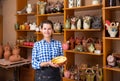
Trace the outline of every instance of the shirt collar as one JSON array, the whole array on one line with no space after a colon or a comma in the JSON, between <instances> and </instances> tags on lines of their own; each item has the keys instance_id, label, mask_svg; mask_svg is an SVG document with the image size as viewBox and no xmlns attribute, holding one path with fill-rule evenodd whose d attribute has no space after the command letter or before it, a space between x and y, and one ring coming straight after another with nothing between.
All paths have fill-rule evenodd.
<instances>
[{"instance_id":1,"label":"shirt collar","mask_svg":"<svg viewBox=\"0 0 120 81\"><path fill-rule=\"evenodd\" d=\"M46 43L46 40L44 39L41 40L43 41L41 42ZM55 41L53 40L55 39L52 39L51 38L50 43Z\"/></svg>"}]
</instances>

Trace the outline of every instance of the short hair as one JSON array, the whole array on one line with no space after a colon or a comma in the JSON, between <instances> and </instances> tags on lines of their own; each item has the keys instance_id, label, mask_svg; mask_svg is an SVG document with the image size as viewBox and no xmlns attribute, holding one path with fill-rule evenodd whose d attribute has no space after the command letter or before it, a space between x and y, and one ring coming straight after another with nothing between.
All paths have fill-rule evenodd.
<instances>
[{"instance_id":1,"label":"short hair","mask_svg":"<svg viewBox=\"0 0 120 81\"><path fill-rule=\"evenodd\" d=\"M53 30L53 24L51 20L45 20L43 21L42 21L40 26L42 27L40 28L43 28L43 24L47 24L51 25L51 26Z\"/></svg>"}]
</instances>

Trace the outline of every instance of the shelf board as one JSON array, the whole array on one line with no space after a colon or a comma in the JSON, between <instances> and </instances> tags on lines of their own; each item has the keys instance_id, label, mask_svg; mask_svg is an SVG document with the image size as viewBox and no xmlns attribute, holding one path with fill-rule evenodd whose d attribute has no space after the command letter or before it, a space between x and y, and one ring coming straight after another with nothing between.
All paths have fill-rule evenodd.
<instances>
[{"instance_id":1,"label":"shelf board","mask_svg":"<svg viewBox=\"0 0 120 81\"><path fill-rule=\"evenodd\" d=\"M104 54L100 53L102 54L97 54L89 52L80 52L72 50L64 50L64 52L67 52L79 54L92 55L102 56Z\"/></svg>"},{"instance_id":2,"label":"shelf board","mask_svg":"<svg viewBox=\"0 0 120 81\"><path fill-rule=\"evenodd\" d=\"M19 47L26 48L30 48L30 49L34 47L30 46L19 45Z\"/></svg>"},{"instance_id":3,"label":"shelf board","mask_svg":"<svg viewBox=\"0 0 120 81\"><path fill-rule=\"evenodd\" d=\"M120 38L118 37L105 37L105 39L110 40L120 40Z\"/></svg>"},{"instance_id":4,"label":"shelf board","mask_svg":"<svg viewBox=\"0 0 120 81\"><path fill-rule=\"evenodd\" d=\"M63 16L64 14L65 13L58 12L56 13L44 14L41 15L41 14L36 15L41 17L44 16L42 17L47 16L61 16L59 15Z\"/></svg>"},{"instance_id":5,"label":"shelf board","mask_svg":"<svg viewBox=\"0 0 120 81\"><path fill-rule=\"evenodd\" d=\"M18 32L35 32L35 30L15 30Z\"/></svg>"},{"instance_id":6,"label":"shelf board","mask_svg":"<svg viewBox=\"0 0 120 81\"><path fill-rule=\"evenodd\" d=\"M75 81L75 80L63 77L63 81Z\"/></svg>"},{"instance_id":7,"label":"shelf board","mask_svg":"<svg viewBox=\"0 0 120 81\"><path fill-rule=\"evenodd\" d=\"M106 66L102 68L109 70L116 71L120 72L120 68L118 67L113 67L111 68Z\"/></svg>"},{"instance_id":8,"label":"shelf board","mask_svg":"<svg viewBox=\"0 0 120 81\"><path fill-rule=\"evenodd\" d=\"M120 6L110 6L112 7L106 7L102 9L111 10L120 10Z\"/></svg>"},{"instance_id":9,"label":"shelf board","mask_svg":"<svg viewBox=\"0 0 120 81\"><path fill-rule=\"evenodd\" d=\"M61 32L63 33L53 33L53 35L63 35L65 33ZM35 34L39 34L38 35L43 33L39 32L35 32Z\"/></svg>"},{"instance_id":10,"label":"shelf board","mask_svg":"<svg viewBox=\"0 0 120 81\"><path fill-rule=\"evenodd\" d=\"M35 12L31 12L33 13L28 13L30 14L26 13L16 14L16 16L24 16L31 15L35 15Z\"/></svg>"},{"instance_id":11,"label":"shelf board","mask_svg":"<svg viewBox=\"0 0 120 81\"><path fill-rule=\"evenodd\" d=\"M73 29L64 29L64 31L76 31L80 32L78 31L86 32L91 31L89 32L93 31L91 32L96 31L94 32L98 31L101 31L101 29L79 29L81 30Z\"/></svg>"},{"instance_id":12,"label":"shelf board","mask_svg":"<svg viewBox=\"0 0 120 81\"><path fill-rule=\"evenodd\" d=\"M91 10L102 9L102 4L97 4L99 5L93 5L83 6L70 8L65 8L65 10Z\"/></svg>"}]
</instances>

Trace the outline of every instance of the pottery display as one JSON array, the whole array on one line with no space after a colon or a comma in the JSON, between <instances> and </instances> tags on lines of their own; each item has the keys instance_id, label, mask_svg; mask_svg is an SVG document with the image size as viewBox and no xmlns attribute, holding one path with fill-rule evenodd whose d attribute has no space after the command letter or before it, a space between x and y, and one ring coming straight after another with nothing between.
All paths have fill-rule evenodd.
<instances>
[{"instance_id":1,"label":"pottery display","mask_svg":"<svg viewBox=\"0 0 120 81\"><path fill-rule=\"evenodd\" d=\"M68 3L68 7L71 8L74 6L74 0L69 0Z\"/></svg>"},{"instance_id":2,"label":"pottery display","mask_svg":"<svg viewBox=\"0 0 120 81\"><path fill-rule=\"evenodd\" d=\"M77 29L80 30L82 26L82 19L79 18L77 21Z\"/></svg>"},{"instance_id":3,"label":"pottery display","mask_svg":"<svg viewBox=\"0 0 120 81\"><path fill-rule=\"evenodd\" d=\"M64 29L70 29L71 28L70 25L70 20L71 19L67 18L65 24Z\"/></svg>"},{"instance_id":4,"label":"pottery display","mask_svg":"<svg viewBox=\"0 0 120 81\"><path fill-rule=\"evenodd\" d=\"M32 12L32 5L31 4L27 4L26 12L28 13L28 14Z\"/></svg>"},{"instance_id":5,"label":"pottery display","mask_svg":"<svg viewBox=\"0 0 120 81\"><path fill-rule=\"evenodd\" d=\"M64 50L68 50L69 48L69 41L68 41L62 44L63 51Z\"/></svg>"},{"instance_id":6,"label":"pottery display","mask_svg":"<svg viewBox=\"0 0 120 81\"><path fill-rule=\"evenodd\" d=\"M83 0L77 0L77 7L82 6L82 5L81 1Z\"/></svg>"},{"instance_id":7,"label":"pottery display","mask_svg":"<svg viewBox=\"0 0 120 81\"><path fill-rule=\"evenodd\" d=\"M64 7L62 2L58 1L57 1L55 5L55 7L57 11L58 12L62 12Z\"/></svg>"},{"instance_id":8,"label":"pottery display","mask_svg":"<svg viewBox=\"0 0 120 81\"><path fill-rule=\"evenodd\" d=\"M39 6L39 13L37 14L45 14L45 7L47 3L43 1L38 1L37 3Z\"/></svg>"},{"instance_id":9,"label":"pottery display","mask_svg":"<svg viewBox=\"0 0 120 81\"><path fill-rule=\"evenodd\" d=\"M54 26L54 29L55 33L61 33L62 31L62 27L60 22L55 22L53 26Z\"/></svg>"},{"instance_id":10,"label":"pottery display","mask_svg":"<svg viewBox=\"0 0 120 81\"><path fill-rule=\"evenodd\" d=\"M108 0L108 6L116 6L116 0Z\"/></svg>"},{"instance_id":11,"label":"pottery display","mask_svg":"<svg viewBox=\"0 0 120 81\"><path fill-rule=\"evenodd\" d=\"M83 29L90 29L91 23L91 16L84 16L83 19Z\"/></svg>"},{"instance_id":12,"label":"pottery display","mask_svg":"<svg viewBox=\"0 0 120 81\"><path fill-rule=\"evenodd\" d=\"M76 25L77 19L76 17L72 17L71 20L71 29L76 29Z\"/></svg>"},{"instance_id":13,"label":"pottery display","mask_svg":"<svg viewBox=\"0 0 120 81\"><path fill-rule=\"evenodd\" d=\"M119 22L111 22L110 25L106 23L105 25L107 28L108 34L109 32L110 37L116 37L116 36L118 32L118 30Z\"/></svg>"},{"instance_id":14,"label":"pottery display","mask_svg":"<svg viewBox=\"0 0 120 81\"><path fill-rule=\"evenodd\" d=\"M102 29L102 17L100 16L95 16L93 17L92 18L92 28L95 29Z\"/></svg>"}]
</instances>

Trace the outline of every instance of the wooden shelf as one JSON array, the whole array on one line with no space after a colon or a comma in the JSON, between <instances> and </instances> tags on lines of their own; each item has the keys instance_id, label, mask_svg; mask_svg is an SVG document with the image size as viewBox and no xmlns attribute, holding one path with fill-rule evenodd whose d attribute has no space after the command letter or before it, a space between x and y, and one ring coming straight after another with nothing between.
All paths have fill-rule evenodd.
<instances>
[{"instance_id":1,"label":"wooden shelf","mask_svg":"<svg viewBox=\"0 0 120 81\"><path fill-rule=\"evenodd\" d=\"M35 15L37 13L33 12L32 13L28 13L30 14L26 13L16 14L16 16L24 16L31 15Z\"/></svg>"},{"instance_id":2,"label":"wooden shelf","mask_svg":"<svg viewBox=\"0 0 120 81\"><path fill-rule=\"evenodd\" d=\"M95 32L93 31L97 32L95 31L101 31L101 29L79 29L81 30L73 29L64 29L64 31L72 31L85 32Z\"/></svg>"},{"instance_id":3,"label":"wooden shelf","mask_svg":"<svg viewBox=\"0 0 120 81\"><path fill-rule=\"evenodd\" d=\"M36 15L40 17L49 16L61 16L59 15L63 16L65 14L63 13L60 12L56 13L44 14L41 15L41 14Z\"/></svg>"},{"instance_id":4,"label":"wooden shelf","mask_svg":"<svg viewBox=\"0 0 120 81\"><path fill-rule=\"evenodd\" d=\"M80 52L72 50L64 50L64 52L68 52L78 54L82 54L89 55L102 56L103 54L104 53L98 54L97 54L89 52Z\"/></svg>"},{"instance_id":5,"label":"wooden shelf","mask_svg":"<svg viewBox=\"0 0 120 81\"><path fill-rule=\"evenodd\" d=\"M63 77L63 81L76 81L71 79L70 79Z\"/></svg>"},{"instance_id":6,"label":"wooden shelf","mask_svg":"<svg viewBox=\"0 0 120 81\"><path fill-rule=\"evenodd\" d=\"M63 33L53 33L53 35L63 35L65 33L61 32ZM39 32L36 32L34 33L39 35L40 34L41 35L43 33Z\"/></svg>"},{"instance_id":7,"label":"wooden shelf","mask_svg":"<svg viewBox=\"0 0 120 81\"><path fill-rule=\"evenodd\" d=\"M34 47L30 46L19 45L19 47L26 48L28 48L32 49Z\"/></svg>"},{"instance_id":8,"label":"wooden shelf","mask_svg":"<svg viewBox=\"0 0 120 81\"><path fill-rule=\"evenodd\" d=\"M109 70L120 72L120 68L118 67L112 67L112 68L105 66L107 67L103 67L104 69Z\"/></svg>"},{"instance_id":9,"label":"wooden shelf","mask_svg":"<svg viewBox=\"0 0 120 81\"><path fill-rule=\"evenodd\" d=\"M102 9L109 10L120 10L120 6L110 6L112 7L106 7Z\"/></svg>"},{"instance_id":10,"label":"wooden shelf","mask_svg":"<svg viewBox=\"0 0 120 81\"><path fill-rule=\"evenodd\" d=\"M120 40L120 38L118 37L105 37L106 40Z\"/></svg>"},{"instance_id":11,"label":"wooden shelf","mask_svg":"<svg viewBox=\"0 0 120 81\"><path fill-rule=\"evenodd\" d=\"M78 11L83 10L92 10L101 9L102 7L102 5L100 4L98 5L93 5L83 6L70 8L65 8L65 10L80 10Z\"/></svg>"},{"instance_id":12,"label":"wooden shelf","mask_svg":"<svg viewBox=\"0 0 120 81\"><path fill-rule=\"evenodd\" d=\"M16 32L35 32L35 30L16 30Z\"/></svg>"}]
</instances>

